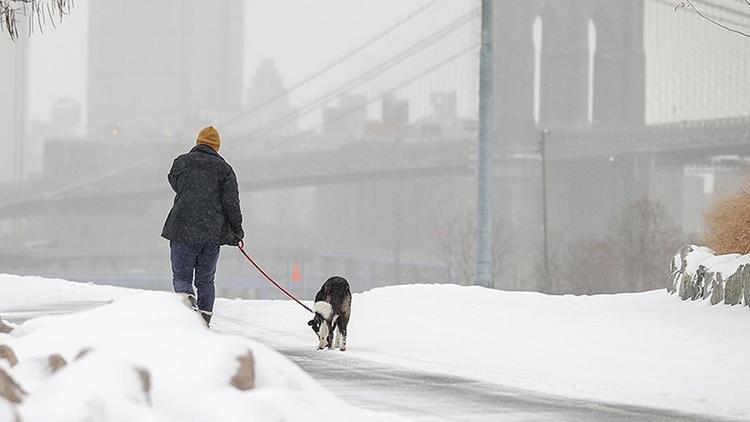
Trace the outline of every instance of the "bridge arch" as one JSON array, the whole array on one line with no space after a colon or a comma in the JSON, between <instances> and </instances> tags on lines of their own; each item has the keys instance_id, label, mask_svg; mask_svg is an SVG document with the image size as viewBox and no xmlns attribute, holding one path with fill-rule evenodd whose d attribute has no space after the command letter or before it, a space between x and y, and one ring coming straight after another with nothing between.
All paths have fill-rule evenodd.
<instances>
[{"instance_id":1,"label":"bridge arch","mask_svg":"<svg viewBox=\"0 0 750 422\"><path fill-rule=\"evenodd\" d=\"M543 126L554 130L586 127L592 124L600 126L638 125L643 123L645 106L645 56L643 41L644 0L532 0L526 1L498 0L496 19L496 33L498 107L500 135L510 142L527 136L535 126ZM534 43L534 23L537 16L541 21L541 48ZM596 53L593 54L589 41L589 26L591 22L596 29Z\"/></svg>"}]
</instances>

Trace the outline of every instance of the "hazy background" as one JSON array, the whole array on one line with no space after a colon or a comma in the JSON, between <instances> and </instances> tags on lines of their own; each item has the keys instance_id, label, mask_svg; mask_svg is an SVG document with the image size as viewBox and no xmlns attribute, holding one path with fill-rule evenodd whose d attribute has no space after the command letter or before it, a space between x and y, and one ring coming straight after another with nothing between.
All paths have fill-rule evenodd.
<instances>
[{"instance_id":1,"label":"hazy background","mask_svg":"<svg viewBox=\"0 0 750 422\"><path fill-rule=\"evenodd\" d=\"M358 290L384 284L422 282L473 282L479 18L476 1L309 0L146 3L80 0L60 25L15 43L0 36L2 96L0 143L5 150L0 195L0 271L160 288L170 288L167 243L158 236L172 198L164 177L175 154L189 150L200 127L214 123L225 137L223 153L238 173L249 247L276 276L308 297L329 274L344 274ZM645 290L663 285L661 262L684 241L701 239L701 214L717 196L737 190L745 177L750 107L750 40L721 29L667 1L497 1L497 158L495 168L496 288L578 293ZM218 285L228 295L261 296L272 295L232 249L223 250ZM748 27L750 9L730 0L696 3L724 23ZM289 93L285 91L425 6L415 17ZM538 153L542 127L551 129L545 162ZM540 276L545 247L554 281ZM400 62L378 68L414 45L418 47ZM541 165L547 169L547 198L542 197ZM344 83L372 70L376 72L349 88ZM549 242L542 240L546 199ZM450 29L427 46L420 42ZM277 100L261 109L256 108L270 97ZM634 264L643 276L632 277Z\"/></svg>"},{"instance_id":2,"label":"hazy background","mask_svg":"<svg viewBox=\"0 0 750 422\"><path fill-rule=\"evenodd\" d=\"M677 12L663 3L650 1L645 3L645 46L650 55L647 69L647 121L656 122L747 114L750 105L750 80L742 75L750 56L747 40L701 22L693 15ZM395 1L351 0L281 0L270 2L247 0L244 4L244 86L250 85L253 72L265 58L274 59L283 80L289 83L300 80L428 2L424 0ZM72 98L82 104L85 123L89 0L78 0L74 10L61 26L46 29L48 34L33 34L30 43L30 66L29 107L31 119L45 120L49 118L49 108L59 98ZM475 4L475 0L456 0L458 4ZM55 79L50 77L50 66L54 66ZM732 4L732 1L716 1L718 5ZM62 77L66 84L56 83ZM449 14L455 10L448 9L444 14Z\"/></svg>"}]
</instances>

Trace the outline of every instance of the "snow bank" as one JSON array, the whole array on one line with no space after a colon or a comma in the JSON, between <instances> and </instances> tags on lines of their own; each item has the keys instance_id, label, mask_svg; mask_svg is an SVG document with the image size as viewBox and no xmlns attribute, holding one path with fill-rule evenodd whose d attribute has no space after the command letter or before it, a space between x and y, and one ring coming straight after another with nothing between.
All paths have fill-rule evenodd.
<instances>
[{"instance_id":1,"label":"snow bank","mask_svg":"<svg viewBox=\"0 0 750 422\"><path fill-rule=\"evenodd\" d=\"M709 248L692 245L684 245L672 259L670 280L667 289L670 293L674 293L684 300L690 299L695 300L700 299L709 300L712 305L722 302L729 305L750 305L750 255L731 254L717 255Z\"/></svg>"},{"instance_id":2,"label":"snow bank","mask_svg":"<svg viewBox=\"0 0 750 422\"><path fill-rule=\"evenodd\" d=\"M588 296L549 296L535 293L509 292L451 285L413 285L382 288L353 296L347 353L351 356L567 397L668 409L727 417L750 418L750 402L741 391L750 391L750 378L740 376L749 370L750 337L742 335L750 326L750 314L743 309L707 307L703 302L682 303L674 297L658 291L636 294ZM216 329L234 332L245 332L281 348L315 348L314 335L305 324L308 316L297 304L281 301L256 301L224 300L219 302Z\"/></svg>"},{"instance_id":3,"label":"snow bank","mask_svg":"<svg viewBox=\"0 0 750 422\"><path fill-rule=\"evenodd\" d=\"M79 283L56 279L46 279L38 277L27 277L5 274L0 274L0 314L9 308L65 302L105 302L139 292L137 290L108 286L95 285L88 283Z\"/></svg>"},{"instance_id":4,"label":"snow bank","mask_svg":"<svg viewBox=\"0 0 750 422\"><path fill-rule=\"evenodd\" d=\"M6 422L13 422L18 421L18 416L17 412L12 404L6 400L0 397L0 421Z\"/></svg>"},{"instance_id":5,"label":"snow bank","mask_svg":"<svg viewBox=\"0 0 750 422\"><path fill-rule=\"evenodd\" d=\"M12 300L30 304L33 289L44 288L44 302L60 294L68 300L97 299L121 295L114 303L76 314L42 317L25 322L9 334L0 334L0 345L8 345L18 357L18 363L11 367L8 361L0 359L0 368L14 378L28 394L20 405L11 405L0 397L0 421L17 411L25 422L140 421L220 421L275 420L293 421L326 420L387 420L384 416L350 407L321 387L304 372L285 358L262 344L239 337L219 334L206 329L201 317L187 308L179 296L167 293L130 291L95 287L60 281L30 280L5 276L0 283L0 293L4 306L20 306ZM255 389L241 391L229 384L240 366L238 357L252 353L255 364ZM50 365L52 355L57 363L68 363L56 372ZM15 294L13 287L21 285L27 290L24 295Z\"/></svg>"},{"instance_id":6,"label":"snow bank","mask_svg":"<svg viewBox=\"0 0 750 422\"><path fill-rule=\"evenodd\" d=\"M710 307L706 301L684 302L662 292L591 296L554 296L449 285L417 285L382 288L353 296L347 356L574 398L677 410L720 417L750 419L750 403L741 392L750 390L748 351L750 347L750 313L739 307ZM59 287L68 301L99 300L113 294L121 297L112 304L75 315L38 318L22 325L10 335L0 335L0 345L7 344L17 352L20 363L12 368L0 359L0 368L8 370L30 394L20 407L0 400L0 420L18 410L26 421L75 420L85 414L93 420L193 421L210 420L372 420L382 416L361 412L341 403L282 356L260 344L218 332L241 334L282 349L315 348L317 340L306 324L309 314L292 301L218 300L212 331L204 329L198 316L186 310L173 295L76 285ZM227 383L238 367L236 357L251 350L256 361L256 389L242 392ZM736 257L715 257L703 250L704 260L692 254L688 260L696 269L707 262L718 272L737 272ZM47 282L29 283L20 278L9 284L0 282L0 304L10 307L19 306L6 298L8 286L47 290ZM56 352L70 364L51 375L48 357ZM149 394L144 394L138 368L147 370L152 384ZM78 361L75 356L89 346L95 350ZM14 297L26 302L34 296L32 291ZM52 297L39 292L45 302Z\"/></svg>"}]
</instances>

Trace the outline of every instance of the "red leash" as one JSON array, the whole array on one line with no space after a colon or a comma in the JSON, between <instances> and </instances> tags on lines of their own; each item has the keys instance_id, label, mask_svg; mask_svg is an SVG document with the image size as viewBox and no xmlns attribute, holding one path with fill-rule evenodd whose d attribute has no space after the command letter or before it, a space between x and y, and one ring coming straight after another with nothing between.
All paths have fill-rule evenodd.
<instances>
[{"instance_id":1,"label":"red leash","mask_svg":"<svg viewBox=\"0 0 750 422\"><path fill-rule=\"evenodd\" d=\"M271 278L264 270L260 268L250 256L245 252L244 247L244 242L240 240L238 247L241 252L254 267L270 282L276 287L307 310L312 313L314 313L312 309L311 309L295 297L288 291Z\"/></svg>"}]
</instances>

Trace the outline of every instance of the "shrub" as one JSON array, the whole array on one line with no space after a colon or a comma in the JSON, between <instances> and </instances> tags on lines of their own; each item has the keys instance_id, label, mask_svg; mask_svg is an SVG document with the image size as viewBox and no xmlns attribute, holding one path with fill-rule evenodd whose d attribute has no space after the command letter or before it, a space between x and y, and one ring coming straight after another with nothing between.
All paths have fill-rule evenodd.
<instances>
[{"instance_id":1,"label":"shrub","mask_svg":"<svg viewBox=\"0 0 750 422\"><path fill-rule=\"evenodd\" d=\"M606 236L578 240L568 245L566 257L560 273L562 280L554 280L558 283L554 292L582 294L634 292L644 291L662 287L664 278L668 271L669 258L674 254L675 245L680 245L680 231L661 203L644 198L631 203L614 214Z\"/></svg>"},{"instance_id":2,"label":"shrub","mask_svg":"<svg viewBox=\"0 0 750 422\"><path fill-rule=\"evenodd\" d=\"M703 243L718 254L736 253L745 254L750 253L750 196L744 191L736 195L718 200L704 215L706 230Z\"/></svg>"}]
</instances>

